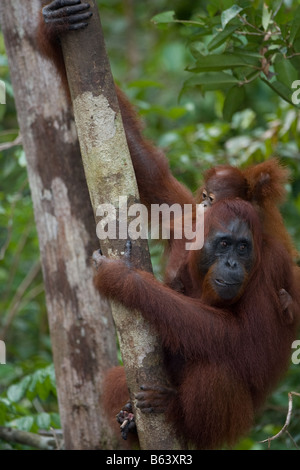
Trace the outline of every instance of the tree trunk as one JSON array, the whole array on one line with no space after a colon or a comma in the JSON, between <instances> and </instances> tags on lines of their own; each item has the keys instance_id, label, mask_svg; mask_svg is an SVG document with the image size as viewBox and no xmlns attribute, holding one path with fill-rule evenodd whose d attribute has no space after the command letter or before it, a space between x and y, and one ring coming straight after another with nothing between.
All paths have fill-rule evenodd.
<instances>
[{"instance_id":1,"label":"tree trunk","mask_svg":"<svg viewBox=\"0 0 300 470\"><path fill-rule=\"evenodd\" d=\"M1 20L11 74L19 120L27 161L29 180L32 196L39 240L53 353L57 382L59 406L66 449L93 449L114 448L115 444L103 418L104 414L101 408L101 398L103 379L106 370L117 363L114 329L110 309L106 301L101 300L93 285L93 271L89 257L98 244L95 229L95 222L86 183L72 114L54 67L39 54L35 38L40 10L40 1L1 0L0 5Z\"/></svg>"},{"instance_id":2,"label":"tree trunk","mask_svg":"<svg viewBox=\"0 0 300 470\"><path fill-rule=\"evenodd\" d=\"M96 1L90 1L92 16L87 29L66 34L61 38L69 84L74 108L75 119L88 186L95 215L99 205L108 203L115 207L117 212L119 205L119 197L127 197L128 207L139 201L138 190L124 131L109 62L107 56ZM138 392L141 383L166 383L166 375L162 365L161 346L159 340L138 312L130 312L120 305L112 304L112 311L118 334L131 399L134 409L141 449L170 449L179 448L169 427L166 423L163 415L144 415L135 408L134 394ZM147 241L139 239L133 242L133 263L141 269L151 270L151 265ZM124 238L101 240L101 248L104 253L117 258L121 256L128 236L126 232ZM120 225L120 218L117 218L117 229Z\"/></svg>"}]
</instances>

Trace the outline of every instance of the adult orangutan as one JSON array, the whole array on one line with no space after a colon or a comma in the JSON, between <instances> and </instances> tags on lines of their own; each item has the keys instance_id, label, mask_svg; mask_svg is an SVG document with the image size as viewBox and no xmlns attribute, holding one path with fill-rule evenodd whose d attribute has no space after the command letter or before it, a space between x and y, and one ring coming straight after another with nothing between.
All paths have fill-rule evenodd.
<instances>
[{"instance_id":1,"label":"adult orangutan","mask_svg":"<svg viewBox=\"0 0 300 470\"><path fill-rule=\"evenodd\" d=\"M151 274L134 269L130 264L130 247L127 243L127 255L124 261L109 260L96 251L93 256L96 267L95 283L101 294L124 304L130 309L138 309L157 331L162 341L165 363L170 386L164 389L158 384L144 384L136 398L137 404L143 412L165 412L167 419L172 422L180 440L185 444L201 449L217 448L226 444L231 445L251 427L255 414L287 368L300 314L300 293L295 284L292 259L281 239L264 229L264 216L260 209L265 207L263 193L257 185L259 197L250 201L242 194L230 194L213 204L205 215L205 241L202 249L189 251L185 249L185 239L177 240L171 235L169 246L170 261L167 268L166 279L169 285L159 283ZM149 208L153 204L196 204L193 195L173 177L163 154L144 139L138 122L130 105L119 89L118 96L128 143L136 175L142 202ZM81 29L88 25L89 5L78 0L54 0L45 7L39 30L39 39L44 53L55 61L62 74L63 70L58 38L64 31ZM115 415L129 399L123 367L112 369L107 378L105 399L108 413ZM286 291L292 300L292 316L289 307L279 294ZM133 423L131 412L125 411L127 417Z\"/></svg>"},{"instance_id":2,"label":"adult orangutan","mask_svg":"<svg viewBox=\"0 0 300 470\"><path fill-rule=\"evenodd\" d=\"M291 352L291 344L296 336L300 306L299 292L295 285L290 257L284 248L276 239L263 235L261 223L255 210L251 204L240 199L219 201L205 214L205 242L202 250L186 253L184 276L180 277L187 294L182 294L159 282L150 274L129 267L128 262L109 260L96 251L93 256L97 267L95 282L101 294L124 304L128 309L138 309L153 326L160 336L164 350L164 360L171 387L165 389L156 384L144 384L141 391L137 396L137 405L144 412L165 412L167 417L174 425L179 437L186 446L190 443L199 449L217 448L225 444L232 445L251 427L255 415L288 366ZM107 379L106 406L114 415L129 399L123 368L119 367L111 371ZM289 292L293 298L294 314L291 320L285 317L278 293L282 288ZM125 419L131 416L125 412Z\"/></svg>"}]
</instances>

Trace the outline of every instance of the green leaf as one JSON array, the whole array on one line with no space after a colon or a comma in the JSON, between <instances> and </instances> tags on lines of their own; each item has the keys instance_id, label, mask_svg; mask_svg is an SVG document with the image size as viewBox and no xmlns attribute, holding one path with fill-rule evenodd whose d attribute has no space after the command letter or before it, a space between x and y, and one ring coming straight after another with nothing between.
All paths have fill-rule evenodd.
<instances>
[{"instance_id":1,"label":"green leaf","mask_svg":"<svg viewBox=\"0 0 300 470\"><path fill-rule=\"evenodd\" d=\"M195 67L186 69L192 72L215 71L229 69L237 67L242 67L252 65L257 65L258 59L253 57L249 57L235 54L213 54L206 56L198 54L198 59Z\"/></svg>"},{"instance_id":2,"label":"green leaf","mask_svg":"<svg viewBox=\"0 0 300 470\"><path fill-rule=\"evenodd\" d=\"M46 400L48 397L50 392L51 386L50 380L49 377L47 377L42 381L38 381L36 385L36 390L37 394L41 400Z\"/></svg>"},{"instance_id":3,"label":"green leaf","mask_svg":"<svg viewBox=\"0 0 300 470\"><path fill-rule=\"evenodd\" d=\"M229 25L222 31L214 36L207 46L208 50L211 51L215 49L225 42L227 38L233 34L239 27L239 26L240 25L237 24L233 25Z\"/></svg>"},{"instance_id":4,"label":"green leaf","mask_svg":"<svg viewBox=\"0 0 300 470\"><path fill-rule=\"evenodd\" d=\"M238 83L238 79L236 78L232 75L222 72L217 73L211 72L212 73L207 72L209 73L204 73L196 77L192 77L192 78L186 81L186 83L190 83L191 84L196 85L225 84Z\"/></svg>"},{"instance_id":5,"label":"green leaf","mask_svg":"<svg viewBox=\"0 0 300 470\"><path fill-rule=\"evenodd\" d=\"M28 416L24 417L18 418L8 423L13 427L17 427L17 429L27 431L31 431L33 430L34 422L34 418L31 416Z\"/></svg>"},{"instance_id":6,"label":"green leaf","mask_svg":"<svg viewBox=\"0 0 300 470\"><path fill-rule=\"evenodd\" d=\"M27 376L17 384L12 385L8 388L7 392L7 396L10 401L13 402L17 402L21 400L27 391L28 385L31 379L30 376Z\"/></svg>"},{"instance_id":7,"label":"green leaf","mask_svg":"<svg viewBox=\"0 0 300 470\"><path fill-rule=\"evenodd\" d=\"M274 65L274 69L276 73L276 79L280 82L284 84L288 87L291 87L292 83L296 80L298 79L298 74L296 70L291 63L289 59L287 59L281 54L277 54L275 60Z\"/></svg>"},{"instance_id":8,"label":"green leaf","mask_svg":"<svg viewBox=\"0 0 300 470\"><path fill-rule=\"evenodd\" d=\"M189 49L193 56L194 57L197 59L198 56L206 56L208 52L206 44L202 41L197 41L190 42Z\"/></svg>"},{"instance_id":9,"label":"green leaf","mask_svg":"<svg viewBox=\"0 0 300 470\"><path fill-rule=\"evenodd\" d=\"M55 428L61 428L61 424L60 417L58 413L51 413L50 416L51 416L51 420L50 425Z\"/></svg>"},{"instance_id":10,"label":"green leaf","mask_svg":"<svg viewBox=\"0 0 300 470\"><path fill-rule=\"evenodd\" d=\"M274 91L282 98L286 101L291 104L293 104L291 100L292 92L292 90L284 84L278 81L275 81L271 82L264 78L261 79Z\"/></svg>"},{"instance_id":11,"label":"green leaf","mask_svg":"<svg viewBox=\"0 0 300 470\"><path fill-rule=\"evenodd\" d=\"M294 47L294 49L296 53L300 53L300 38L297 37L294 41L293 45Z\"/></svg>"},{"instance_id":12,"label":"green leaf","mask_svg":"<svg viewBox=\"0 0 300 470\"><path fill-rule=\"evenodd\" d=\"M263 6L262 19L262 25L265 31L267 31L268 27L269 26L272 15L272 11L269 11L268 7L264 2Z\"/></svg>"},{"instance_id":13,"label":"green leaf","mask_svg":"<svg viewBox=\"0 0 300 470\"><path fill-rule=\"evenodd\" d=\"M175 18L175 11L167 11L162 13L161 13L154 16L151 20L153 23L158 24L174 22Z\"/></svg>"},{"instance_id":14,"label":"green leaf","mask_svg":"<svg viewBox=\"0 0 300 470\"><path fill-rule=\"evenodd\" d=\"M290 42L292 45L296 37L300 27L300 7L299 5L295 12L293 21L291 26L290 35Z\"/></svg>"},{"instance_id":15,"label":"green leaf","mask_svg":"<svg viewBox=\"0 0 300 470\"><path fill-rule=\"evenodd\" d=\"M245 99L245 88L241 86L235 86L230 89L226 95L223 108L223 118L227 121L231 121L233 114L239 110Z\"/></svg>"},{"instance_id":16,"label":"green leaf","mask_svg":"<svg viewBox=\"0 0 300 470\"><path fill-rule=\"evenodd\" d=\"M51 422L51 415L45 412L41 412L43 413L39 413L36 418L36 422L39 429L43 429L45 430L49 429Z\"/></svg>"},{"instance_id":17,"label":"green leaf","mask_svg":"<svg viewBox=\"0 0 300 470\"><path fill-rule=\"evenodd\" d=\"M233 5L233 6L226 10L222 12L221 16L221 20L222 28L224 29L229 22L238 15L239 12L243 10L243 8L242 8L237 5Z\"/></svg>"}]
</instances>

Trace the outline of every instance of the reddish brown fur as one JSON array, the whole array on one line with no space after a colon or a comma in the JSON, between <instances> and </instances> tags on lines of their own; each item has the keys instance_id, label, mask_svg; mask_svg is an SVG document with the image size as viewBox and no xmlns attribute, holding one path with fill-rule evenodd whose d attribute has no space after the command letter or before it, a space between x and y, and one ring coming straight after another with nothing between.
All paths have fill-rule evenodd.
<instances>
[{"instance_id":1,"label":"reddish brown fur","mask_svg":"<svg viewBox=\"0 0 300 470\"><path fill-rule=\"evenodd\" d=\"M262 231L259 219L251 205L241 199L216 203L206 215L207 228L240 216L248 223L253 235L256 261L242 296L234 304L216 307L217 300L205 289L205 281L197 271L197 253L191 254L185 251L185 240L170 240L170 262L167 272L167 278L174 279L174 272L184 295L159 282L150 274L132 269L122 262L103 259L94 281L102 294L121 302L131 309L138 309L159 333L166 355L166 363L170 379L177 391L176 397L171 396L168 402L167 417L174 425L180 437L198 448L215 448L226 444L233 445L239 437L248 431L253 421L254 413L263 403L267 395L280 379L289 362L291 342L295 337L300 307L299 290L295 286L290 258L281 244ZM163 154L143 138L140 125L132 108L122 93L118 89L118 96L128 143L134 166L142 201L146 205L166 203L194 204L195 200L190 192L176 181L170 172L167 161ZM123 368L116 368L108 374L105 396L105 405L110 416L114 419L116 413L129 400ZM41 22L39 30L39 38L44 54L58 64L60 73L64 75L60 52L52 31ZM256 187L257 174L249 171L247 177L253 196L253 202L265 210L267 200L272 200L275 193L266 194L262 185ZM295 309L294 322L288 325L284 320L278 294L280 289L286 289L293 298ZM282 179L274 173L271 179L279 197L281 192ZM276 231L283 230L276 226Z\"/></svg>"},{"instance_id":2,"label":"reddish brown fur","mask_svg":"<svg viewBox=\"0 0 300 470\"><path fill-rule=\"evenodd\" d=\"M285 185L289 180L289 170L283 167L277 159L274 158L250 167L244 170L243 173L247 181L249 189L249 200L256 202L260 205L263 205L267 202L273 202L273 204L278 204L284 201L286 194Z\"/></svg>"},{"instance_id":3,"label":"reddish brown fur","mask_svg":"<svg viewBox=\"0 0 300 470\"><path fill-rule=\"evenodd\" d=\"M244 170L244 174L247 180L249 187L249 198L257 209L263 222L263 226L266 233L274 236L283 243L285 247L294 260L298 257L298 253L289 234L284 225L283 219L278 207L285 199L286 193L285 186L289 180L289 171L281 165L277 159L271 159L260 164L251 167Z\"/></svg>"},{"instance_id":4,"label":"reddish brown fur","mask_svg":"<svg viewBox=\"0 0 300 470\"><path fill-rule=\"evenodd\" d=\"M252 166L244 170L239 169L228 165L218 166L207 170L204 175L204 183L198 194L197 199L201 200L203 190L206 189L209 193L213 193L215 197L214 201L218 201L223 199L240 198L250 201L255 207L260 215L265 233L276 237L285 247L294 260L298 257L297 251L284 225L283 219L277 206L284 201L286 194L285 185L289 180L289 173L287 169L283 167L277 159L274 158L257 165Z\"/></svg>"},{"instance_id":5,"label":"reddish brown fur","mask_svg":"<svg viewBox=\"0 0 300 470\"><path fill-rule=\"evenodd\" d=\"M199 191L199 196L196 197L201 199L202 193L205 187L209 192L216 194L216 200L219 200L229 198L234 198L238 197L246 200L248 197L248 186L247 181L242 172L242 171L237 168L227 165L220 165L209 169L204 174L204 183L202 187Z\"/></svg>"},{"instance_id":6,"label":"reddish brown fur","mask_svg":"<svg viewBox=\"0 0 300 470\"><path fill-rule=\"evenodd\" d=\"M137 436L132 433L129 434L127 442L125 443L120 434L120 425L115 418L121 409L120 402L123 406L129 402L129 395L126 380L124 368L120 366L119 367L115 367L109 370L105 378L105 384L103 394L103 408L110 411L107 415L111 428L115 430L115 433L119 440L121 448L127 448L138 447L138 443Z\"/></svg>"},{"instance_id":7,"label":"reddish brown fur","mask_svg":"<svg viewBox=\"0 0 300 470\"><path fill-rule=\"evenodd\" d=\"M276 240L262 237L260 223L250 203L238 201L218 202L208 213L208 225L213 227L215 217L225 223L236 216L247 221L253 234L256 259L245 290L241 298L233 304L218 308L201 300L207 295L203 289L203 279L193 284L193 298L181 294L160 283L147 273L133 270L120 261L103 260L95 279L97 288L106 296L118 300L131 309L138 309L157 330L167 353L170 379L179 393L174 397L170 397L166 413L168 418L173 422L178 433L199 448L216 448L225 444L233 445L240 436L247 432L253 422L254 414L260 407L287 367L291 352L291 344L296 334L296 328L299 318L300 299L293 278L289 256ZM297 305L297 317L292 325L286 324L283 319L278 293L282 286L290 292Z\"/></svg>"}]
</instances>

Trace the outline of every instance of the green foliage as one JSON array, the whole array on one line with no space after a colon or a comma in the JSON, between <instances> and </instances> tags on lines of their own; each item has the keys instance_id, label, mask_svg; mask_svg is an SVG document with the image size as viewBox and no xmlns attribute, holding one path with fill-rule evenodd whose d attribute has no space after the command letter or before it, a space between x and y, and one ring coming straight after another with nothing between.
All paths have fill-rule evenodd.
<instances>
[{"instance_id":1,"label":"green foliage","mask_svg":"<svg viewBox=\"0 0 300 470\"><path fill-rule=\"evenodd\" d=\"M52 363L50 366L36 370L34 373L27 375L8 387L5 391L0 394L0 426L7 426L30 432L37 432L40 430L47 430L60 427L60 420L56 408L56 388L54 370ZM0 380L2 374L0 368ZM7 444L3 447L7 449Z\"/></svg>"},{"instance_id":2,"label":"green foliage","mask_svg":"<svg viewBox=\"0 0 300 470\"><path fill-rule=\"evenodd\" d=\"M287 186L288 198L282 210L287 227L300 250L300 162L299 110L292 102L292 94L300 87L292 88L292 83L299 78L300 62L300 1L260 1L205 0L200 2L192 0L173 0L171 12L168 0L152 0L145 9L144 2L125 2L118 0L100 0L99 5L109 54L114 76L139 110L146 125L145 134L166 151L173 171L177 178L194 190L198 187L204 170L213 165L225 163L241 166L261 162L276 154L291 170L291 183ZM43 285L39 263L39 252L31 199L27 179L25 158L20 144L11 146L19 134L3 39L0 33L0 78L6 82L7 104L0 107L0 339L5 339L7 350L7 365L0 365L0 425L5 424L36 432L39 428L59 427L50 341L48 330ZM239 444L238 449L266 449L267 445L258 442L277 432L284 425L288 404L287 391L299 391L299 366L291 366L288 375L271 398L251 434ZM299 414L300 407L299 400L295 398L290 433L299 445L300 437ZM155 273L162 274L161 247L155 245L152 250ZM287 434L272 443L271 449L289 449L294 445Z\"/></svg>"},{"instance_id":3,"label":"green foliage","mask_svg":"<svg viewBox=\"0 0 300 470\"><path fill-rule=\"evenodd\" d=\"M236 84L230 90L232 100L237 100L240 109L246 106L245 94L240 93L239 88L257 79L263 80L271 89L288 102L292 104L292 84L299 78L300 12L300 7L297 3L285 14L287 9L283 2L274 1L269 5L263 1L258 2L255 10L252 4L244 1L226 3L229 8L223 9L208 8L206 14L202 13L195 16L194 20L175 20L175 11L158 14L154 18L155 23L161 24L178 22L190 29L188 33L189 48L193 57L193 64L186 69L197 76L185 81L184 89L197 86L203 94L209 90L223 90L228 93L228 85ZM227 99L224 103L224 119L230 119L235 111ZM294 104L300 104L298 99Z\"/></svg>"}]
</instances>

